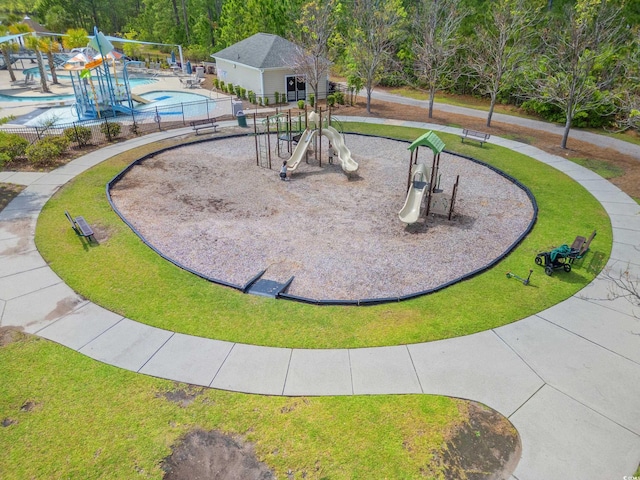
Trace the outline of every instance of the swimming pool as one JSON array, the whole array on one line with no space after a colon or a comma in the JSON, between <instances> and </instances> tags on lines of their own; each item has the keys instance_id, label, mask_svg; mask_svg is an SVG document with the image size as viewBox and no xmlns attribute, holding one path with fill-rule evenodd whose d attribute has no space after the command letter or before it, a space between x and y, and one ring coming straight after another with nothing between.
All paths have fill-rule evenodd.
<instances>
[{"instance_id":1,"label":"swimming pool","mask_svg":"<svg viewBox=\"0 0 640 480\"><path fill-rule=\"evenodd\" d=\"M17 96L0 94L0 102L36 102L59 101L69 100L74 98L74 94L60 95L51 95L29 96ZM136 86L152 84L158 81L157 79L149 78L130 78L129 83L132 88ZM64 75L58 77L63 80L65 79ZM70 81L70 77L66 75L66 79Z\"/></svg>"},{"instance_id":2,"label":"swimming pool","mask_svg":"<svg viewBox=\"0 0 640 480\"><path fill-rule=\"evenodd\" d=\"M199 115L197 102L202 102L209 99L209 104L216 101L210 99L205 95L190 92L168 91L154 91L140 94L141 97L150 101L151 103L144 105L139 105L134 109L143 111L152 109L155 107L161 108L174 105L178 106L175 112L164 110L161 111L161 116L182 115L180 104L194 103L190 108L190 112L195 116ZM45 124L50 124L53 120L53 125L69 124L78 121L75 109L76 108L72 106L50 108L45 112L27 121L22 125L29 126L41 126ZM202 104L205 113L213 107ZM120 118L127 119L126 114Z\"/></svg>"}]
</instances>

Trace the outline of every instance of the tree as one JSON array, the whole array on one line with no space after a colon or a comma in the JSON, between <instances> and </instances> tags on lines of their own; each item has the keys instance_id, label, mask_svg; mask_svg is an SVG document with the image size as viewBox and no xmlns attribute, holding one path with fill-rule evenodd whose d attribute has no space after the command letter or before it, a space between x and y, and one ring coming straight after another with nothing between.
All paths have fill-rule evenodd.
<instances>
[{"instance_id":1,"label":"tree","mask_svg":"<svg viewBox=\"0 0 640 480\"><path fill-rule=\"evenodd\" d=\"M73 23L71 16L65 8L60 5L55 5L47 11L45 18L45 24L50 32L62 32L69 28Z\"/></svg>"},{"instance_id":2,"label":"tree","mask_svg":"<svg viewBox=\"0 0 640 480\"><path fill-rule=\"evenodd\" d=\"M297 75L304 77L306 82L311 86L315 98L318 98L318 89L319 83L327 78L331 63L329 59L330 40L336 28L340 5L337 0L312 0L303 6L301 16L297 23L298 28L294 40L298 48L295 54L294 63L291 67Z\"/></svg>"},{"instance_id":3,"label":"tree","mask_svg":"<svg viewBox=\"0 0 640 480\"><path fill-rule=\"evenodd\" d=\"M347 50L351 63L349 67L352 73L363 79L367 95L366 104L367 112L371 113L371 94L374 88L378 83L384 67L389 64L392 58L394 49L401 37L406 16L406 12L400 0L354 0L352 11L349 43Z\"/></svg>"},{"instance_id":4,"label":"tree","mask_svg":"<svg viewBox=\"0 0 640 480\"><path fill-rule=\"evenodd\" d=\"M11 41L6 41L8 42L3 42L0 46L6 67L10 75L11 81L13 82L17 81L11 60L10 54L17 50L18 46L15 42ZM0 26L0 35L5 35L8 30L7 28Z\"/></svg>"},{"instance_id":5,"label":"tree","mask_svg":"<svg viewBox=\"0 0 640 480\"><path fill-rule=\"evenodd\" d=\"M40 76L42 92L45 93L51 93L47 83L47 75L45 70L44 63L40 50L40 39L37 37L32 35L25 38L25 41L27 48L34 50L38 65L38 68Z\"/></svg>"},{"instance_id":6,"label":"tree","mask_svg":"<svg viewBox=\"0 0 640 480\"><path fill-rule=\"evenodd\" d=\"M39 38L39 47L40 51L45 53L47 57L49 69L51 73L52 77L52 84L59 84L56 72L56 67L54 59L54 53L61 51L61 45L56 41L50 37Z\"/></svg>"},{"instance_id":7,"label":"tree","mask_svg":"<svg viewBox=\"0 0 640 480\"><path fill-rule=\"evenodd\" d=\"M578 113L590 110L611 102L613 81L620 68L620 64L616 54L624 39L621 23L619 17L620 9L615 7L610 0L578 0L574 7L567 6L564 24L551 24L542 38L544 51L538 60L536 69L539 73L529 85L527 96L558 107L565 113L565 126L561 144L561 148L567 148L567 141L574 117Z\"/></svg>"},{"instance_id":8,"label":"tree","mask_svg":"<svg viewBox=\"0 0 640 480\"><path fill-rule=\"evenodd\" d=\"M67 30L66 35L62 40L63 47L68 50L75 48L79 48L86 47L89 41L88 33L85 29L81 28L74 28Z\"/></svg>"},{"instance_id":9,"label":"tree","mask_svg":"<svg viewBox=\"0 0 640 480\"><path fill-rule=\"evenodd\" d=\"M618 112L616 121L618 129L622 131L633 129L640 132L640 33L636 33L627 48L624 64L624 70L616 90L616 94L618 107Z\"/></svg>"},{"instance_id":10,"label":"tree","mask_svg":"<svg viewBox=\"0 0 640 480\"><path fill-rule=\"evenodd\" d=\"M458 33L461 22L469 14L468 10L461 5L461 0L419 0L414 21L415 36L414 43L415 66L414 71L416 76L427 88L429 92L429 118L433 118L433 108L436 92L452 83L451 78L457 69L454 69L451 62L460 48L461 44Z\"/></svg>"},{"instance_id":11,"label":"tree","mask_svg":"<svg viewBox=\"0 0 640 480\"><path fill-rule=\"evenodd\" d=\"M543 7L543 2L533 3L529 0L497 0L492 2L485 20L478 25L476 35L469 44L469 65L477 76L477 87L490 96L490 106L486 123L487 127L491 127L491 122L496 102L506 83L512 78L522 65L527 55L531 54L533 48L531 44L534 33L533 27L539 22L539 17L536 12L536 8Z\"/></svg>"}]
</instances>

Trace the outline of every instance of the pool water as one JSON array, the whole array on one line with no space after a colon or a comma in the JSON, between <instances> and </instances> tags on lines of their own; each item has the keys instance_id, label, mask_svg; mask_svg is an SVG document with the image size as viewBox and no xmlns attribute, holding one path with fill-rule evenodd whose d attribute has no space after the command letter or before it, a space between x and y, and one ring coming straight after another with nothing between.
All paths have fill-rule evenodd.
<instances>
[{"instance_id":1,"label":"pool water","mask_svg":"<svg viewBox=\"0 0 640 480\"><path fill-rule=\"evenodd\" d=\"M209 97L204 95L193 93L173 91L154 91L140 94L141 97L151 101L151 103L137 106L135 110L148 110L154 107L166 107L172 105L178 105L182 103L199 102L206 100L213 102ZM53 125L67 124L79 121L74 106L66 106L64 107L56 107L48 109L43 113L30 119L23 124L26 126L40 126L48 124L53 120ZM179 107L176 112L161 111L161 115L183 114ZM127 118L124 114L121 118ZM208 108L203 104L203 108Z\"/></svg>"},{"instance_id":2,"label":"pool water","mask_svg":"<svg viewBox=\"0 0 640 480\"><path fill-rule=\"evenodd\" d=\"M0 102L34 102L57 101L63 101L75 98L73 94L61 95L51 95L29 96L16 96L0 94ZM148 78L132 78L128 81L131 87L151 84L157 82L157 79ZM71 76L58 75L58 78L62 80L66 80L70 81Z\"/></svg>"}]
</instances>

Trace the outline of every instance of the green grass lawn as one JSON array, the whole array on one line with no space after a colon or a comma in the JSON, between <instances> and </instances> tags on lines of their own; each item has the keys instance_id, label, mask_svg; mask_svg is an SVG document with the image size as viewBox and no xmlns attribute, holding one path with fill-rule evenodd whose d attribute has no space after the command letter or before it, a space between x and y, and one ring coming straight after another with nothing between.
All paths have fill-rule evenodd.
<instances>
[{"instance_id":1,"label":"green grass lawn","mask_svg":"<svg viewBox=\"0 0 640 480\"><path fill-rule=\"evenodd\" d=\"M312 398L282 398L241 394L198 388L129 372L101 363L43 339L22 335L20 340L0 347L0 423L0 478L162 478L161 461L184 434L195 428L216 429L254 442L256 454L284 479L290 470L297 478L358 479L385 478L444 478L441 462L445 440L468 416L466 401L425 395ZM567 177L528 158L492 145L478 146L460 143L458 137L439 134L452 150L489 161L518 178L535 192L541 211L535 230L516 251L491 271L436 294L407 302L370 307L316 307L246 295L205 282L160 259L126 228L108 206L103 185L132 160L171 142L142 147L103 163L76 178L48 203L39 218L36 241L41 252L67 283L88 298L139 321L182 332L223 339L293 347L337 347L409 343L466 334L517 320L572 295L594 276L584 267L547 278L537 266L529 288L504 276L508 270L523 274L534 267L534 253L598 229L598 236L592 247L608 256L612 242L609 220L595 199ZM83 248L64 217L64 209L81 213L109 237L98 246ZM414 140L422 131L384 126L351 124L349 129ZM168 401L166 393L182 392L195 398L188 406Z\"/></svg>"},{"instance_id":2,"label":"green grass lawn","mask_svg":"<svg viewBox=\"0 0 640 480\"><path fill-rule=\"evenodd\" d=\"M118 156L95 167L75 179L48 202L39 218L36 235L37 246L52 268L75 290L90 300L127 317L154 326L187 334L252 344L299 348L338 348L404 344L435 340L474 333L509 323L537 312L573 295L595 276L585 268L577 268L569 274L561 272L548 278L534 263L536 253L573 240L576 235L588 236L595 228L599 235L591 247L608 257L612 239L609 219L599 203L584 189L564 174L522 155L491 144L480 146L460 143L459 136L440 134L450 150L485 160L521 180L536 196L540 210L537 224L526 240L500 264L486 273L437 293L401 303L366 307L320 307L247 295L202 280L161 259L124 225L111 209L105 197L105 184L127 164L147 152L152 146ZM82 213L95 228L108 232L109 238L98 246L83 248L64 217L64 209ZM346 124L349 130L413 140L424 131L385 125ZM508 270L525 276L533 268L532 286L526 287L505 277Z\"/></svg>"},{"instance_id":3,"label":"green grass lawn","mask_svg":"<svg viewBox=\"0 0 640 480\"><path fill-rule=\"evenodd\" d=\"M240 394L185 385L130 372L106 365L49 341L24 335L22 340L0 347L0 479L105 479L162 478L161 461L171 453L170 448L191 429L218 430L254 443L257 457L275 471L279 478L286 478L290 469L297 478L332 479L419 478L439 478L441 452L452 429L468 419L467 403L461 400L427 395L291 398ZM165 394L182 392L195 398L189 405L169 401Z\"/></svg>"},{"instance_id":4,"label":"green grass lawn","mask_svg":"<svg viewBox=\"0 0 640 480\"><path fill-rule=\"evenodd\" d=\"M591 170L604 178L609 179L622 176L625 174L625 170L622 168L608 162L591 158L570 158L568 159Z\"/></svg>"}]
</instances>

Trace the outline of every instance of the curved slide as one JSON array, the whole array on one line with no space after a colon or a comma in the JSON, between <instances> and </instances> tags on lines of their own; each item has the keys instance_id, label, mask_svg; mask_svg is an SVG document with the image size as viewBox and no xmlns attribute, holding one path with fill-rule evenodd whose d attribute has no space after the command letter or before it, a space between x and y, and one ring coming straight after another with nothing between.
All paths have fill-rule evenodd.
<instances>
[{"instance_id":1,"label":"curved slide","mask_svg":"<svg viewBox=\"0 0 640 480\"><path fill-rule=\"evenodd\" d=\"M135 101L142 104L149 104L152 102L149 100L144 98L137 94L131 93L131 98Z\"/></svg>"},{"instance_id":2,"label":"curved slide","mask_svg":"<svg viewBox=\"0 0 640 480\"><path fill-rule=\"evenodd\" d=\"M357 171L359 164L352 159L350 150L346 147L343 136L334 128L330 126L322 128L322 135L326 136L333 146L336 151L342 166L342 169L347 173L351 173Z\"/></svg>"},{"instance_id":3,"label":"curved slide","mask_svg":"<svg viewBox=\"0 0 640 480\"><path fill-rule=\"evenodd\" d=\"M288 161L287 169L290 173L295 170L305 156L307 150L310 145L313 138L317 132L316 130L305 129L301 136L299 141L292 155Z\"/></svg>"},{"instance_id":4,"label":"curved slide","mask_svg":"<svg viewBox=\"0 0 640 480\"><path fill-rule=\"evenodd\" d=\"M407 224L413 224L418 220L423 198L428 189L428 179L429 181L428 168L423 164L418 164L414 173L412 184L408 192L406 200L402 209L398 214L401 221Z\"/></svg>"}]
</instances>

